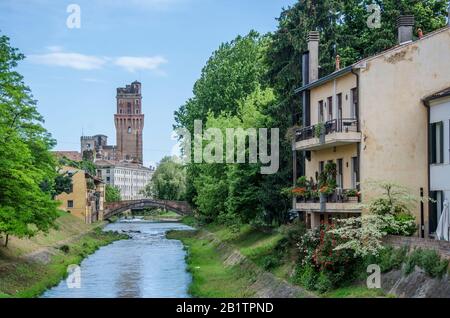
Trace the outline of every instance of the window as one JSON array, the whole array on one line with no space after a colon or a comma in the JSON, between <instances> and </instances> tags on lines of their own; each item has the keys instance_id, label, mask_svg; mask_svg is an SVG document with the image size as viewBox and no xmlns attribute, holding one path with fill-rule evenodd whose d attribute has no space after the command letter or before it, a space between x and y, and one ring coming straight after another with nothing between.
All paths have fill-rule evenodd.
<instances>
[{"instance_id":1,"label":"window","mask_svg":"<svg viewBox=\"0 0 450 318\"><path fill-rule=\"evenodd\" d=\"M318 110L319 114L318 115L318 122L323 122L324 120L324 116L323 101L319 101Z\"/></svg>"},{"instance_id":2,"label":"window","mask_svg":"<svg viewBox=\"0 0 450 318\"><path fill-rule=\"evenodd\" d=\"M332 97L328 97L328 120L332 120L333 118L333 99Z\"/></svg>"},{"instance_id":3,"label":"window","mask_svg":"<svg viewBox=\"0 0 450 318\"><path fill-rule=\"evenodd\" d=\"M339 93L337 96L337 117L338 119L342 119L343 115L342 117L342 93Z\"/></svg>"},{"instance_id":4,"label":"window","mask_svg":"<svg viewBox=\"0 0 450 318\"><path fill-rule=\"evenodd\" d=\"M320 161L319 164L319 173L323 172L324 170L324 161Z\"/></svg>"},{"instance_id":5,"label":"window","mask_svg":"<svg viewBox=\"0 0 450 318\"><path fill-rule=\"evenodd\" d=\"M106 172L108 174L110 174L110 169L107 169Z\"/></svg>"},{"instance_id":6,"label":"window","mask_svg":"<svg viewBox=\"0 0 450 318\"><path fill-rule=\"evenodd\" d=\"M127 106L128 114L131 114L131 103L129 102L128 101Z\"/></svg>"},{"instance_id":7,"label":"window","mask_svg":"<svg viewBox=\"0 0 450 318\"><path fill-rule=\"evenodd\" d=\"M74 207L74 203L73 200L68 200L67 203L67 207L69 208L73 208Z\"/></svg>"},{"instance_id":8,"label":"window","mask_svg":"<svg viewBox=\"0 0 450 318\"><path fill-rule=\"evenodd\" d=\"M438 122L436 123L430 123L430 132L429 134L430 138L430 164L440 164L444 163L444 127L443 122Z\"/></svg>"},{"instance_id":9,"label":"window","mask_svg":"<svg viewBox=\"0 0 450 318\"><path fill-rule=\"evenodd\" d=\"M137 114L139 114L139 109L136 109L135 112Z\"/></svg>"},{"instance_id":10,"label":"window","mask_svg":"<svg viewBox=\"0 0 450 318\"><path fill-rule=\"evenodd\" d=\"M132 130L131 127L128 127L128 134L131 134Z\"/></svg>"},{"instance_id":11,"label":"window","mask_svg":"<svg viewBox=\"0 0 450 318\"><path fill-rule=\"evenodd\" d=\"M106 177L106 181L109 182L110 182L110 177Z\"/></svg>"}]
</instances>

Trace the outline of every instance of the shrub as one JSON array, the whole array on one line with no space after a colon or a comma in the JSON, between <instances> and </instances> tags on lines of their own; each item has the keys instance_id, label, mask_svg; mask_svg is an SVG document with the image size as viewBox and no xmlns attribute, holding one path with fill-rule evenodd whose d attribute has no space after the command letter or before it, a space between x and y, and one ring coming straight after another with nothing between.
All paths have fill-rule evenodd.
<instances>
[{"instance_id":1,"label":"shrub","mask_svg":"<svg viewBox=\"0 0 450 318\"><path fill-rule=\"evenodd\" d=\"M419 248L413 251L408 258L405 268L405 272L407 275L413 272L416 266L422 268L429 276L434 277L442 277L447 271L449 264L449 260L442 260L437 251L433 250L423 250Z\"/></svg>"},{"instance_id":2,"label":"shrub","mask_svg":"<svg viewBox=\"0 0 450 318\"><path fill-rule=\"evenodd\" d=\"M320 273L317 278L316 284L315 285L315 289L321 293L324 293L331 290L332 289L334 284L333 283L329 276L326 272L320 272Z\"/></svg>"},{"instance_id":3,"label":"shrub","mask_svg":"<svg viewBox=\"0 0 450 318\"><path fill-rule=\"evenodd\" d=\"M300 267L298 268L297 277L297 282L306 288L310 290L315 290L318 277L318 275L314 267L310 265L305 265L307 266Z\"/></svg>"},{"instance_id":4,"label":"shrub","mask_svg":"<svg viewBox=\"0 0 450 318\"><path fill-rule=\"evenodd\" d=\"M70 249L71 248L67 245L62 245L59 249L66 254L69 253Z\"/></svg>"},{"instance_id":5,"label":"shrub","mask_svg":"<svg viewBox=\"0 0 450 318\"><path fill-rule=\"evenodd\" d=\"M414 235L417 229L417 226L415 221L415 217L409 214L403 213L404 214L399 214L394 216L393 222L386 227L385 230L387 234L395 235L410 236Z\"/></svg>"},{"instance_id":6,"label":"shrub","mask_svg":"<svg viewBox=\"0 0 450 318\"><path fill-rule=\"evenodd\" d=\"M279 266L281 261L280 262L280 258L275 255L268 255L264 257L262 261L262 267L266 270L270 270Z\"/></svg>"}]
</instances>

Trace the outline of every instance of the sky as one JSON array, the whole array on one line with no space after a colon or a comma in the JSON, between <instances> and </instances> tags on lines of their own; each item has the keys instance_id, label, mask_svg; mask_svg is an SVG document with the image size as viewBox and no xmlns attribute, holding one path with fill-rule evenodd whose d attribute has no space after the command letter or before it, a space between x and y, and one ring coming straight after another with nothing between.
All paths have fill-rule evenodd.
<instances>
[{"instance_id":1,"label":"sky","mask_svg":"<svg viewBox=\"0 0 450 318\"><path fill-rule=\"evenodd\" d=\"M115 129L113 119L116 108L116 89L137 80L142 83L143 111L145 115L144 140L144 164L154 166L162 157L176 153L176 142L173 137L174 112L192 96L192 88L207 60L222 42L230 41L238 35L245 35L252 29L262 33L274 31L282 9L294 4L297 0L69 0L0 0L0 34L10 37L12 46L17 48L28 57L19 64L18 70L24 77L38 103L38 111L44 116L46 128L57 142L56 150L80 150L80 136L103 134L108 136L108 144L115 144ZM68 28L67 21L73 12L67 8L74 3L80 8L80 28Z\"/></svg>"}]
</instances>

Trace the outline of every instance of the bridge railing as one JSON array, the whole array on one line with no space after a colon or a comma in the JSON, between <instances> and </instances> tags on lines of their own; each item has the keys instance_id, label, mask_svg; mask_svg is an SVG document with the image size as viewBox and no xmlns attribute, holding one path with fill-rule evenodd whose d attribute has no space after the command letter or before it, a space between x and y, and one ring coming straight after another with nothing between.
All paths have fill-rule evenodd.
<instances>
[{"instance_id":1,"label":"bridge railing","mask_svg":"<svg viewBox=\"0 0 450 318\"><path fill-rule=\"evenodd\" d=\"M171 209L177 212L184 214L188 214L192 213L192 209L189 204L185 201L160 200L154 199L142 199L140 200L128 200L109 203L105 205L104 217L108 217L120 212L123 212L123 208L130 208L130 209L138 207L141 208L146 206L151 207L159 206L167 209Z\"/></svg>"}]
</instances>

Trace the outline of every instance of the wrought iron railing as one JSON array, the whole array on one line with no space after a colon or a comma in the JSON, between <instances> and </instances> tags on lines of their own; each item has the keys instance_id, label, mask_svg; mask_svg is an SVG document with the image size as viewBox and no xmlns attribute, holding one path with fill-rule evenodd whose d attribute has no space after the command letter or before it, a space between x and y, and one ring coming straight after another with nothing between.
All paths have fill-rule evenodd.
<instances>
[{"instance_id":1,"label":"wrought iron railing","mask_svg":"<svg viewBox=\"0 0 450 318\"><path fill-rule=\"evenodd\" d=\"M314 197L297 197L297 203L318 203L322 202L331 203L356 203L361 202L359 194L358 196L349 196L347 193L348 190L340 188L337 188L332 194L324 195L322 195L322 199L321 200L320 195L318 195Z\"/></svg>"},{"instance_id":2,"label":"wrought iron railing","mask_svg":"<svg viewBox=\"0 0 450 318\"><path fill-rule=\"evenodd\" d=\"M326 135L331 134L337 132L359 132L359 126L357 118L342 118L340 119L335 119L327 121L322 124L318 124L302 128L296 130L296 141L308 140L313 138L318 137L316 133L318 129L322 133Z\"/></svg>"}]
</instances>

